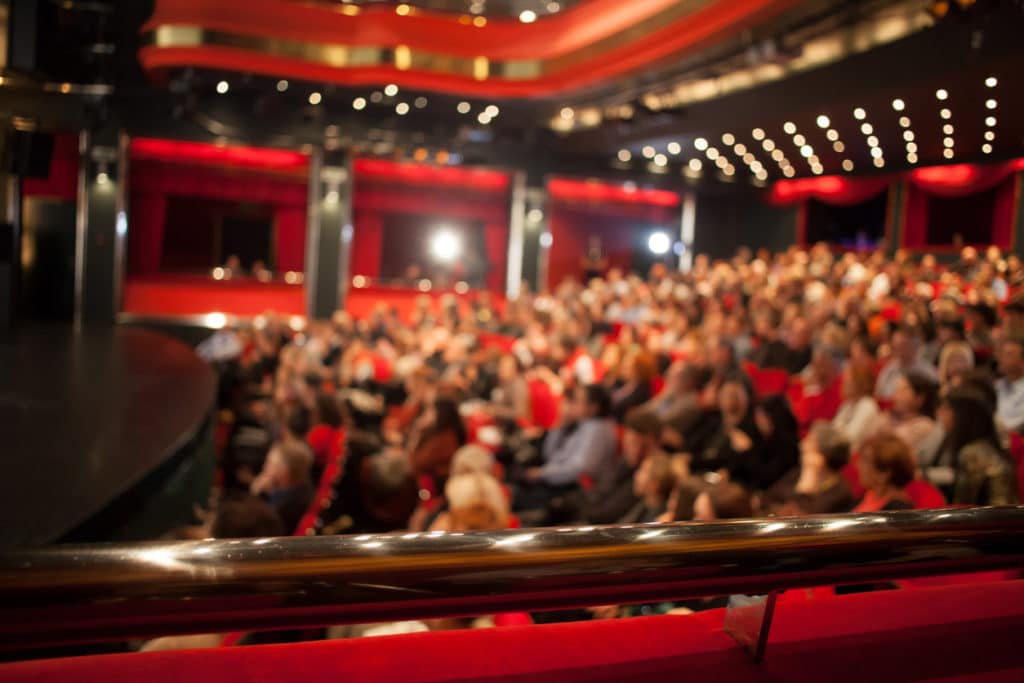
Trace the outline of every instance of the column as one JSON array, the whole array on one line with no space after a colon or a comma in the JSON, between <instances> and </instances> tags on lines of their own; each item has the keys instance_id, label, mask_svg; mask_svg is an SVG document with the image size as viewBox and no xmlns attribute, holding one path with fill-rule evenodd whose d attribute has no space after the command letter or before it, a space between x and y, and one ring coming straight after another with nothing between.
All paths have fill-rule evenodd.
<instances>
[{"instance_id":1,"label":"column","mask_svg":"<svg viewBox=\"0 0 1024 683\"><path fill-rule=\"evenodd\" d=\"M678 270L685 273L691 269L693 264L693 250L695 233L696 211L696 194L692 191L688 190L683 193L682 198L681 216L679 237L682 247L678 259Z\"/></svg>"},{"instance_id":2,"label":"column","mask_svg":"<svg viewBox=\"0 0 1024 683\"><path fill-rule=\"evenodd\" d=\"M892 258L897 250L901 248L903 244L904 221L907 190L905 181L895 181L890 184L888 189L887 210L885 229L885 250L888 257Z\"/></svg>"},{"instance_id":3,"label":"column","mask_svg":"<svg viewBox=\"0 0 1024 683\"><path fill-rule=\"evenodd\" d=\"M311 157L310 170L306 260L307 314L309 318L328 319L338 308L343 308L350 281L350 250L352 238L352 177L351 158L346 154L317 149Z\"/></svg>"},{"instance_id":4,"label":"column","mask_svg":"<svg viewBox=\"0 0 1024 683\"><path fill-rule=\"evenodd\" d=\"M75 285L75 324L112 323L120 308L121 282L123 276L124 244L127 227L125 200L128 138L114 125L109 123L99 129L81 132L79 142L80 160L76 222Z\"/></svg>"},{"instance_id":5,"label":"column","mask_svg":"<svg viewBox=\"0 0 1024 683\"><path fill-rule=\"evenodd\" d=\"M518 298L523 280L523 265L526 212L526 173L522 171L516 171L513 176L513 180L510 206L509 235L507 251L506 286L506 296L508 300L514 300Z\"/></svg>"}]
</instances>

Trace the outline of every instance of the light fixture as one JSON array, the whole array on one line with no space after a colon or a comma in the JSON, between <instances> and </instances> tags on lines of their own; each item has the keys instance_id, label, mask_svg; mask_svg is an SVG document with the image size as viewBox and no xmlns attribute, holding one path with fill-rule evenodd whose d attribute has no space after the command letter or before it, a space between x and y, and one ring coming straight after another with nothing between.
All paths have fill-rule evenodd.
<instances>
[{"instance_id":1,"label":"light fixture","mask_svg":"<svg viewBox=\"0 0 1024 683\"><path fill-rule=\"evenodd\" d=\"M940 110L940 117L944 119L950 119L952 114L951 115L951 111L947 108L944 108Z\"/></svg>"},{"instance_id":2,"label":"light fixture","mask_svg":"<svg viewBox=\"0 0 1024 683\"><path fill-rule=\"evenodd\" d=\"M866 118L866 112L863 108L857 107L859 108L854 109L853 114L854 117L859 120L862 120Z\"/></svg>"},{"instance_id":3,"label":"light fixture","mask_svg":"<svg viewBox=\"0 0 1024 683\"><path fill-rule=\"evenodd\" d=\"M876 136L872 135L867 137L866 141L869 147L877 147L879 144L878 138Z\"/></svg>"},{"instance_id":4,"label":"light fixture","mask_svg":"<svg viewBox=\"0 0 1024 683\"><path fill-rule=\"evenodd\" d=\"M289 81L281 79L277 82L276 86L277 92L284 92L288 89L289 85Z\"/></svg>"},{"instance_id":5,"label":"light fixture","mask_svg":"<svg viewBox=\"0 0 1024 683\"><path fill-rule=\"evenodd\" d=\"M915 136L912 130L906 130L903 135L905 141L910 142L914 141Z\"/></svg>"},{"instance_id":6,"label":"light fixture","mask_svg":"<svg viewBox=\"0 0 1024 683\"><path fill-rule=\"evenodd\" d=\"M727 176L733 176L735 173L735 169L732 165L726 164L722 169L723 173Z\"/></svg>"},{"instance_id":7,"label":"light fixture","mask_svg":"<svg viewBox=\"0 0 1024 683\"><path fill-rule=\"evenodd\" d=\"M835 141L839 139L839 132L833 129L829 129L826 133L826 136L829 141Z\"/></svg>"},{"instance_id":8,"label":"light fixture","mask_svg":"<svg viewBox=\"0 0 1024 683\"><path fill-rule=\"evenodd\" d=\"M575 113L573 109L569 107L563 107L560 111L560 119L568 121L574 119Z\"/></svg>"},{"instance_id":9,"label":"light fixture","mask_svg":"<svg viewBox=\"0 0 1024 683\"><path fill-rule=\"evenodd\" d=\"M681 150L681 145L677 142L674 141L667 144L667 150L671 155L676 155L680 154Z\"/></svg>"},{"instance_id":10,"label":"light fixture","mask_svg":"<svg viewBox=\"0 0 1024 683\"><path fill-rule=\"evenodd\" d=\"M707 140L701 137L699 137L694 140L694 147L698 150L703 151L707 149L708 145Z\"/></svg>"},{"instance_id":11,"label":"light fixture","mask_svg":"<svg viewBox=\"0 0 1024 683\"><path fill-rule=\"evenodd\" d=\"M997 107L997 101L994 99L988 99L985 104L986 108L991 109L996 109Z\"/></svg>"},{"instance_id":12,"label":"light fixture","mask_svg":"<svg viewBox=\"0 0 1024 683\"><path fill-rule=\"evenodd\" d=\"M435 232L430 241L430 249L432 254L437 261L448 262L454 261L461 254L462 246L461 242L457 234L449 229L443 228Z\"/></svg>"},{"instance_id":13,"label":"light fixture","mask_svg":"<svg viewBox=\"0 0 1024 683\"><path fill-rule=\"evenodd\" d=\"M938 100L943 101L948 98L948 92L944 89L938 89L935 94Z\"/></svg>"},{"instance_id":14,"label":"light fixture","mask_svg":"<svg viewBox=\"0 0 1024 683\"><path fill-rule=\"evenodd\" d=\"M717 149L713 147L709 147L706 151L706 155L710 160L714 160L719 157L719 153Z\"/></svg>"},{"instance_id":15,"label":"light fixture","mask_svg":"<svg viewBox=\"0 0 1024 683\"><path fill-rule=\"evenodd\" d=\"M830 120L828 116L823 114L818 116L816 120L817 124L820 128L825 129L830 125Z\"/></svg>"},{"instance_id":16,"label":"light fixture","mask_svg":"<svg viewBox=\"0 0 1024 683\"><path fill-rule=\"evenodd\" d=\"M108 173L101 171L96 176L96 183L101 185L105 185L110 182Z\"/></svg>"},{"instance_id":17,"label":"light fixture","mask_svg":"<svg viewBox=\"0 0 1024 683\"><path fill-rule=\"evenodd\" d=\"M995 127L997 123L996 117L992 116L988 116L985 120L986 126L990 127Z\"/></svg>"},{"instance_id":18,"label":"light fixture","mask_svg":"<svg viewBox=\"0 0 1024 683\"><path fill-rule=\"evenodd\" d=\"M947 159L952 159L954 156L954 150L950 148L946 148L943 152L943 156Z\"/></svg>"},{"instance_id":19,"label":"light fixture","mask_svg":"<svg viewBox=\"0 0 1024 683\"><path fill-rule=\"evenodd\" d=\"M845 159L842 163L842 167L845 171L849 172L853 170L854 166L853 162L849 159Z\"/></svg>"},{"instance_id":20,"label":"light fixture","mask_svg":"<svg viewBox=\"0 0 1024 683\"><path fill-rule=\"evenodd\" d=\"M995 138L995 134L993 131L989 130L984 132L984 138L985 140L990 142L994 140Z\"/></svg>"},{"instance_id":21,"label":"light fixture","mask_svg":"<svg viewBox=\"0 0 1024 683\"><path fill-rule=\"evenodd\" d=\"M742 159L745 164L750 165L755 162L755 156L751 153L748 152L742 155Z\"/></svg>"},{"instance_id":22,"label":"light fixture","mask_svg":"<svg viewBox=\"0 0 1024 683\"><path fill-rule=\"evenodd\" d=\"M899 125L904 128L908 128L911 124L911 120L905 116L901 116L899 120Z\"/></svg>"},{"instance_id":23,"label":"light fixture","mask_svg":"<svg viewBox=\"0 0 1024 683\"><path fill-rule=\"evenodd\" d=\"M480 112L477 117L478 122L483 125L487 125L491 122L492 118L485 112Z\"/></svg>"},{"instance_id":24,"label":"light fixture","mask_svg":"<svg viewBox=\"0 0 1024 683\"><path fill-rule=\"evenodd\" d=\"M764 139L765 135L765 131L760 128L756 128L752 130L751 134L754 139L759 141Z\"/></svg>"},{"instance_id":25,"label":"light fixture","mask_svg":"<svg viewBox=\"0 0 1024 683\"><path fill-rule=\"evenodd\" d=\"M768 175L766 171L762 170L759 170L761 171L756 172L755 176L758 180L763 181L767 179Z\"/></svg>"},{"instance_id":26,"label":"light fixture","mask_svg":"<svg viewBox=\"0 0 1024 683\"><path fill-rule=\"evenodd\" d=\"M993 88L998 84L997 78L991 76L985 79L985 83L986 87Z\"/></svg>"},{"instance_id":27,"label":"light fixture","mask_svg":"<svg viewBox=\"0 0 1024 683\"><path fill-rule=\"evenodd\" d=\"M951 137L945 137L943 140L943 145L948 148L953 147L955 143L953 138Z\"/></svg>"},{"instance_id":28,"label":"light fixture","mask_svg":"<svg viewBox=\"0 0 1024 683\"><path fill-rule=\"evenodd\" d=\"M987 154L991 153L992 149L992 145L988 143L984 143L981 148L983 153Z\"/></svg>"},{"instance_id":29,"label":"light fixture","mask_svg":"<svg viewBox=\"0 0 1024 683\"><path fill-rule=\"evenodd\" d=\"M812 167L820 165L820 160L816 155L812 153L807 159L808 162Z\"/></svg>"},{"instance_id":30,"label":"light fixture","mask_svg":"<svg viewBox=\"0 0 1024 683\"><path fill-rule=\"evenodd\" d=\"M917 163L918 159L917 155L916 154L911 152L912 153L908 153L906 158L908 163L912 164Z\"/></svg>"},{"instance_id":31,"label":"light fixture","mask_svg":"<svg viewBox=\"0 0 1024 683\"><path fill-rule=\"evenodd\" d=\"M539 239L539 243L541 247L546 249L551 247L553 242L553 238L552 233L546 231L540 235Z\"/></svg>"},{"instance_id":32,"label":"light fixture","mask_svg":"<svg viewBox=\"0 0 1024 683\"><path fill-rule=\"evenodd\" d=\"M397 115L403 116L408 113L410 108L408 104L404 102L400 102L396 104L395 110Z\"/></svg>"},{"instance_id":33,"label":"light fixture","mask_svg":"<svg viewBox=\"0 0 1024 683\"><path fill-rule=\"evenodd\" d=\"M217 83L216 88L216 92L220 94L224 94L228 92L229 88L228 81L222 80Z\"/></svg>"},{"instance_id":34,"label":"light fixture","mask_svg":"<svg viewBox=\"0 0 1024 683\"><path fill-rule=\"evenodd\" d=\"M796 132L796 125L792 122L788 121L784 123L783 129L786 133L791 135Z\"/></svg>"},{"instance_id":35,"label":"light fixture","mask_svg":"<svg viewBox=\"0 0 1024 683\"><path fill-rule=\"evenodd\" d=\"M870 151L871 156L874 158L880 158L883 156L883 152L881 148L877 147L873 147Z\"/></svg>"},{"instance_id":36,"label":"light fixture","mask_svg":"<svg viewBox=\"0 0 1024 683\"><path fill-rule=\"evenodd\" d=\"M523 23L532 23L538 18L535 12L531 10L525 10L520 13L519 20Z\"/></svg>"},{"instance_id":37,"label":"light fixture","mask_svg":"<svg viewBox=\"0 0 1024 683\"><path fill-rule=\"evenodd\" d=\"M644 157L648 159L653 159L657 153L655 147L647 145L642 148L641 152Z\"/></svg>"},{"instance_id":38,"label":"light fixture","mask_svg":"<svg viewBox=\"0 0 1024 683\"><path fill-rule=\"evenodd\" d=\"M801 155L805 157L805 158L810 157L813 153L813 149L810 145L806 145L801 146L800 151Z\"/></svg>"},{"instance_id":39,"label":"light fixture","mask_svg":"<svg viewBox=\"0 0 1024 683\"><path fill-rule=\"evenodd\" d=\"M806 144L806 138L801 134L796 134L793 138L793 142L795 146L800 147Z\"/></svg>"},{"instance_id":40,"label":"light fixture","mask_svg":"<svg viewBox=\"0 0 1024 683\"><path fill-rule=\"evenodd\" d=\"M469 113L471 106L468 102L462 101L458 103L456 108L458 113L465 114Z\"/></svg>"},{"instance_id":41,"label":"light fixture","mask_svg":"<svg viewBox=\"0 0 1024 683\"><path fill-rule=\"evenodd\" d=\"M842 153L845 149L845 144L838 140L833 143L833 149L838 153Z\"/></svg>"},{"instance_id":42,"label":"light fixture","mask_svg":"<svg viewBox=\"0 0 1024 683\"><path fill-rule=\"evenodd\" d=\"M746 146L741 143L737 143L734 147L734 152L738 155L742 156L748 153Z\"/></svg>"},{"instance_id":43,"label":"light fixture","mask_svg":"<svg viewBox=\"0 0 1024 683\"><path fill-rule=\"evenodd\" d=\"M944 135L952 135L954 132L954 126L951 124L945 124L943 127L943 131Z\"/></svg>"},{"instance_id":44,"label":"light fixture","mask_svg":"<svg viewBox=\"0 0 1024 683\"><path fill-rule=\"evenodd\" d=\"M822 174L824 169L821 165L815 165L811 167L812 172L816 175L818 175Z\"/></svg>"},{"instance_id":45,"label":"light fixture","mask_svg":"<svg viewBox=\"0 0 1024 683\"><path fill-rule=\"evenodd\" d=\"M870 123L865 122L861 126L861 132L865 135L869 135L873 133L873 128Z\"/></svg>"},{"instance_id":46,"label":"light fixture","mask_svg":"<svg viewBox=\"0 0 1024 683\"><path fill-rule=\"evenodd\" d=\"M697 158L693 158L689 161L688 166L692 171L697 172L701 171L702 167L702 161Z\"/></svg>"},{"instance_id":47,"label":"light fixture","mask_svg":"<svg viewBox=\"0 0 1024 683\"><path fill-rule=\"evenodd\" d=\"M787 166L783 169L783 173L786 177L791 178L795 175L795 169L791 166Z\"/></svg>"},{"instance_id":48,"label":"light fixture","mask_svg":"<svg viewBox=\"0 0 1024 683\"><path fill-rule=\"evenodd\" d=\"M495 105L491 104L486 107L484 111L487 115L493 118L498 116L500 112L499 108Z\"/></svg>"},{"instance_id":49,"label":"light fixture","mask_svg":"<svg viewBox=\"0 0 1024 683\"><path fill-rule=\"evenodd\" d=\"M723 144L727 146L732 146L735 142L735 137L730 133L724 133L721 138Z\"/></svg>"},{"instance_id":50,"label":"light fixture","mask_svg":"<svg viewBox=\"0 0 1024 683\"><path fill-rule=\"evenodd\" d=\"M897 98L892 101L892 106L895 111L903 111L905 108L905 102L901 99Z\"/></svg>"},{"instance_id":51,"label":"light fixture","mask_svg":"<svg viewBox=\"0 0 1024 683\"><path fill-rule=\"evenodd\" d=\"M406 16L410 14L411 9L409 5L405 4L398 4L395 9L396 14L402 16Z\"/></svg>"},{"instance_id":52,"label":"light fixture","mask_svg":"<svg viewBox=\"0 0 1024 683\"><path fill-rule=\"evenodd\" d=\"M414 106L419 109L423 109L427 106L428 102L427 97L420 96L414 99Z\"/></svg>"},{"instance_id":53,"label":"light fixture","mask_svg":"<svg viewBox=\"0 0 1024 683\"><path fill-rule=\"evenodd\" d=\"M880 168L884 167L885 163L884 159L881 157L878 157L874 158L873 163L875 167Z\"/></svg>"},{"instance_id":54,"label":"light fixture","mask_svg":"<svg viewBox=\"0 0 1024 683\"><path fill-rule=\"evenodd\" d=\"M367 106L367 102L365 98L361 97L356 97L353 101L352 105L354 110L363 110Z\"/></svg>"},{"instance_id":55,"label":"light fixture","mask_svg":"<svg viewBox=\"0 0 1024 683\"><path fill-rule=\"evenodd\" d=\"M632 157L631 152L626 149L620 149L617 154L618 160L624 163L630 161Z\"/></svg>"},{"instance_id":56,"label":"light fixture","mask_svg":"<svg viewBox=\"0 0 1024 683\"><path fill-rule=\"evenodd\" d=\"M318 105L322 101L322 97L320 93L314 91L308 96L308 100L309 104L314 105Z\"/></svg>"},{"instance_id":57,"label":"light fixture","mask_svg":"<svg viewBox=\"0 0 1024 683\"><path fill-rule=\"evenodd\" d=\"M667 165L668 161L667 156L664 154L659 153L654 156L653 163L657 166L663 167Z\"/></svg>"},{"instance_id":58,"label":"light fixture","mask_svg":"<svg viewBox=\"0 0 1024 683\"><path fill-rule=\"evenodd\" d=\"M775 149L771 154L773 160L778 161L776 162L781 162L785 157L784 153L779 149Z\"/></svg>"},{"instance_id":59,"label":"light fixture","mask_svg":"<svg viewBox=\"0 0 1024 683\"><path fill-rule=\"evenodd\" d=\"M728 160L726 157L718 155L714 160L716 165L720 168L723 168L730 165Z\"/></svg>"},{"instance_id":60,"label":"light fixture","mask_svg":"<svg viewBox=\"0 0 1024 683\"><path fill-rule=\"evenodd\" d=\"M650 235L648 239L648 249L654 254L659 256L668 253L671 247L671 239L665 232L655 232Z\"/></svg>"},{"instance_id":61,"label":"light fixture","mask_svg":"<svg viewBox=\"0 0 1024 683\"><path fill-rule=\"evenodd\" d=\"M392 97L398 94L399 90L398 86L395 84L389 84L385 86L383 91L386 96Z\"/></svg>"},{"instance_id":62,"label":"light fixture","mask_svg":"<svg viewBox=\"0 0 1024 683\"><path fill-rule=\"evenodd\" d=\"M383 99L383 93L380 91L373 91L369 97L370 102L375 103L380 103Z\"/></svg>"},{"instance_id":63,"label":"light fixture","mask_svg":"<svg viewBox=\"0 0 1024 683\"><path fill-rule=\"evenodd\" d=\"M918 146L913 142L908 142L906 145L906 151L909 153L916 153L918 150Z\"/></svg>"},{"instance_id":64,"label":"light fixture","mask_svg":"<svg viewBox=\"0 0 1024 683\"><path fill-rule=\"evenodd\" d=\"M765 151L771 152L775 147L775 143L770 139L765 139L762 144Z\"/></svg>"},{"instance_id":65,"label":"light fixture","mask_svg":"<svg viewBox=\"0 0 1024 683\"><path fill-rule=\"evenodd\" d=\"M527 222L532 224L536 224L540 223L543 219L543 211L538 208L531 208L527 213L526 218Z\"/></svg>"}]
</instances>

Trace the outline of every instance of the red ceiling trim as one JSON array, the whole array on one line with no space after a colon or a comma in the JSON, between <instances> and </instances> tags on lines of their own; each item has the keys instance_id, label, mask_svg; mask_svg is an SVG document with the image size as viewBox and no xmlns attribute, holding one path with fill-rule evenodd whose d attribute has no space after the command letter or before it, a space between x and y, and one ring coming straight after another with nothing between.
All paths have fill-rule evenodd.
<instances>
[{"instance_id":1,"label":"red ceiling trim","mask_svg":"<svg viewBox=\"0 0 1024 683\"><path fill-rule=\"evenodd\" d=\"M240 146L224 146L198 142L164 139L142 138L133 138L130 147L130 158L134 160L192 164L208 166L239 168L280 173L305 175L308 170L308 156L297 152L277 149Z\"/></svg>"},{"instance_id":2,"label":"red ceiling trim","mask_svg":"<svg viewBox=\"0 0 1024 683\"><path fill-rule=\"evenodd\" d=\"M506 193L510 186L510 176L506 173L497 170L452 166L435 166L423 164L397 162L379 159L357 159L354 163L354 171L357 184L366 180L391 183L437 187L460 188L479 192L496 193Z\"/></svg>"},{"instance_id":3,"label":"red ceiling trim","mask_svg":"<svg viewBox=\"0 0 1024 683\"><path fill-rule=\"evenodd\" d=\"M555 178L548 181L548 190L551 200L565 202L606 203L611 202L633 204L643 204L666 207L678 206L681 200L678 194L672 191L646 188L637 188L616 184L604 183L593 180L579 180L564 178Z\"/></svg>"}]
</instances>

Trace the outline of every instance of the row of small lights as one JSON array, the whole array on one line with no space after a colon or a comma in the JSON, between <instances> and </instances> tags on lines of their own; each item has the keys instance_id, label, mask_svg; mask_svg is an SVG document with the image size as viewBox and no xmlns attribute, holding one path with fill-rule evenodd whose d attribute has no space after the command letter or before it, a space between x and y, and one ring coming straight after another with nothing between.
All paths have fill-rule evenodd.
<instances>
[{"instance_id":1,"label":"row of small lights","mask_svg":"<svg viewBox=\"0 0 1024 683\"><path fill-rule=\"evenodd\" d=\"M460 23L472 25L479 28L487 25L487 17L479 16L464 16L459 19ZM529 24L535 22L538 18L538 12L528 9L521 12L518 17L520 22ZM395 6L395 13L400 16L409 16L415 14L417 9L405 3ZM483 13L485 9L483 0L474 0L469 9L472 14L479 15ZM561 10L561 4L555 0L550 0L544 7L549 14L554 14ZM349 4L347 14L357 14L359 9Z\"/></svg>"},{"instance_id":2,"label":"row of small lights","mask_svg":"<svg viewBox=\"0 0 1024 683\"><path fill-rule=\"evenodd\" d=\"M360 96L353 99L352 108L357 111L364 110L370 102L376 104L383 101L385 97L396 97L400 91L399 87L395 84L388 84L380 91L374 91L367 97ZM488 125L499 115L500 109L494 104L487 106L477 114L477 121L483 125ZM395 104L395 113L401 116L408 114L411 109L410 104L404 101L400 101ZM460 114L466 115L472 111L472 105L466 101L461 101L456 106L456 111ZM323 98L319 91L314 91L309 94L308 99L309 104L315 106L321 104ZM216 93L225 94L230 91L230 84L225 80L220 80L216 86ZM423 96L418 96L413 100L412 107L423 109L428 105L428 99ZM282 79L277 82L276 91L283 93L289 89L289 81Z\"/></svg>"}]
</instances>

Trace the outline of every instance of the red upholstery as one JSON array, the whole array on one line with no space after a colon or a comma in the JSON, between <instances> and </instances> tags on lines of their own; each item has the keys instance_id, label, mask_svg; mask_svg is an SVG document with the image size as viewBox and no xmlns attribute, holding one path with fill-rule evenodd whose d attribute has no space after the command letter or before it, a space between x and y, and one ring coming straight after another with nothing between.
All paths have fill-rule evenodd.
<instances>
[{"instance_id":1,"label":"red upholstery","mask_svg":"<svg viewBox=\"0 0 1024 683\"><path fill-rule=\"evenodd\" d=\"M906 491L914 507L918 509L932 509L945 507L947 502L943 494L934 486L925 480L917 479L907 485Z\"/></svg>"},{"instance_id":2,"label":"red upholstery","mask_svg":"<svg viewBox=\"0 0 1024 683\"><path fill-rule=\"evenodd\" d=\"M273 646L101 656L31 661L0 665L0 679L6 683L38 683L74 680L80 683L132 680L160 683L194 680L200 683L267 683L294 680L310 683L485 681L492 683L610 682L629 680L688 680L788 682L802 681L846 683L913 681L999 682L1024 680L1024 662L1020 657L1019 630L1024 614L1024 581L857 594L844 596L781 600L777 606L764 663L755 666L723 629L721 609L690 615L430 633Z\"/></svg>"},{"instance_id":3,"label":"red upholstery","mask_svg":"<svg viewBox=\"0 0 1024 683\"><path fill-rule=\"evenodd\" d=\"M842 469L840 473L846 481L855 500L863 497L865 490L860 483L859 475L857 467L857 463L859 459L859 453L852 453L849 462Z\"/></svg>"},{"instance_id":4,"label":"red upholstery","mask_svg":"<svg viewBox=\"0 0 1024 683\"><path fill-rule=\"evenodd\" d=\"M556 423L558 416L558 399L544 380L533 379L529 381L529 390L532 420L534 424L545 429L550 429Z\"/></svg>"},{"instance_id":5,"label":"red upholstery","mask_svg":"<svg viewBox=\"0 0 1024 683\"><path fill-rule=\"evenodd\" d=\"M799 425L801 435L805 434L811 424L819 420L830 421L837 413L842 402L841 387L841 379L837 378L830 386L817 393L806 393L803 384L797 380L792 383L787 393L791 407Z\"/></svg>"},{"instance_id":6,"label":"red upholstery","mask_svg":"<svg viewBox=\"0 0 1024 683\"><path fill-rule=\"evenodd\" d=\"M1010 445L1009 449L1011 457L1015 464L1019 492L1022 499L1024 499L1024 436L1012 431L1010 434Z\"/></svg>"},{"instance_id":7,"label":"red upholstery","mask_svg":"<svg viewBox=\"0 0 1024 683\"><path fill-rule=\"evenodd\" d=\"M478 337L481 348L485 349L496 348L504 352L510 352L516 342L516 338L498 334L488 333L480 333Z\"/></svg>"},{"instance_id":8,"label":"red upholstery","mask_svg":"<svg viewBox=\"0 0 1024 683\"><path fill-rule=\"evenodd\" d=\"M324 505L331 495L335 484L342 472L345 455L342 445L344 441L344 430L338 430L336 441L337 446L331 458L328 462L322 474L316 490L308 508L295 529L292 535L301 536L312 533L315 529L317 520Z\"/></svg>"},{"instance_id":9,"label":"red upholstery","mask_svg":"<svg viewBox=\"0 0 1024 683\"><path fill-rule=\"evenodd\" d=\"M756 395L762 396L785 393L790 385L790 375L786 370L778 368L761 368L749 361L743 361L741 366L744 371L751 379Z\"/></svg>"}]
</instances>

